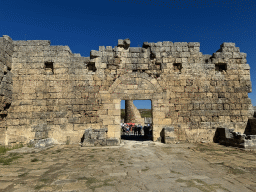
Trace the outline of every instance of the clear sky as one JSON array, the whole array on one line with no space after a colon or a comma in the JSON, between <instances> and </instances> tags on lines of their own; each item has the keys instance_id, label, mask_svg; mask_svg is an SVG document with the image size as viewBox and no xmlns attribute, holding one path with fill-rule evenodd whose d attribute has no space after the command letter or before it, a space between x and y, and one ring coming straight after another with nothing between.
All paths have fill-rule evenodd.
<instances>
[{"instance_id":1,"label":"clear sky","mask_svg":"<svg viewBox=\"0 0 256 192\"><path fill-rule=\"evenodd\" d=\"M139 109L151 109L151 100L134 100L133 102L135 106ZM121 100L121 109L125 109L125 100Z\"/></svg>"},{"instance_id":2,"label":"clear sky","mask_svg":"<svg viewBox=\"0 0 256 192\"><path fill-rule=\"evenodd\" d=\"M92 0L94 1L78 0L69 1L61 0L12 0L8 1L1 1L0 10L0 36L4 35L8 35L14 40L50 40L52 45L68 45L71 49L73 53L79 53L83 56L90 56L90 50L98 50L98 46L116 46L118 39L130 38L132 47L142 46L143 42L156 42L161 41L184 42L200 42L201 46L200 49L203 54L211 54L218 50L220 46L223 42L234 42L239 47L241 52L247 53L247 61L251 68L251 78L253 91L249 95L254 106L256 106L256 90L254 86L256 82L255 72L256 68L256 4L256 0L230 0L226 1L220 0L173 0L169 1L161 0Z\"/></svg>"}]
</instances>

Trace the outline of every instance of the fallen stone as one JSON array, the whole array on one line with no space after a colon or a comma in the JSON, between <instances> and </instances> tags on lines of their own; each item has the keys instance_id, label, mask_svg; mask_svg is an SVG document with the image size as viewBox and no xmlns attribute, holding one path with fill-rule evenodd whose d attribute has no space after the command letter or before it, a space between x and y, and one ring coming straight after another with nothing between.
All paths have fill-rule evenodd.
<instances>
[{"instance_id":1,"label":"fallen stone","mask_svg":"<svg viewBox=\"0 0 256 192\"><path fill-rule=\"evenodd\" d=\"M33 147L33 144L35 148L45 148L51 146L55 144L59 144L57 141L52 138L46 138L48 139L35 140L31 140L30 143Z\"/></svg>"}]
</instances>

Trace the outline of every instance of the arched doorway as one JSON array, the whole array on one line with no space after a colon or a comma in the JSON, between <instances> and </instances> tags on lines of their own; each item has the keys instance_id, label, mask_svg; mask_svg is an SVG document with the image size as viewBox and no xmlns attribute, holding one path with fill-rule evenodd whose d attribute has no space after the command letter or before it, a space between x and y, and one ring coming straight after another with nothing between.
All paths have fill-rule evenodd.
<instances>
[{"instance_id":1,"label":"arched doorway","mask_svg":"<svg viewBox=\"0 0 256 192\"><path fill-rule=\"evenodd\" d=\"M125 74L116 79L110 87L108 91L100 91L100 95L102 100L104 110L107 110L107 114L101 115L99 116L105 119L105 124L108 129L108 138L116 138L120 139L121 132L120 125L120 108L121 110L120 104L121 100L152 100L152 120L153 118L152 131L153 141L160 141L160 133L163 127L167 125L167 124L171 124L171 120L165 117L166 112L162 110L161 105L163 105L166 100L166 95L165 93L157 82L157 80L143 73L142 74L136 73L132 73L130 74Z\"/></svg>"}]
</instances>

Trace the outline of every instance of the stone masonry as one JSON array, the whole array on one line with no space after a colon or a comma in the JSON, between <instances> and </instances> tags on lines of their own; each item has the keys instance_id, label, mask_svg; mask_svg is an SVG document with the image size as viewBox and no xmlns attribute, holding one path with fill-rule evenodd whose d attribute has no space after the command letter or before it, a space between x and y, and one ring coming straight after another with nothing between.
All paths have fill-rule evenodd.
<instances>
[{"instance_id":1,"label":"stone masonry","mask_svg":"<svg viewBox=\"0 0 256 192\"><path fill-rule=\"evenodd\" d=\"M12 41L10 37L4 35L4 36L0 38L0 144L4 144L6 145L8 144L7 139L7 124L6 119L8 114L8 110L12 103L12 88L13 90L12 81L12 75L13 75L11 71L12 67L12 63L13 47L14 47Z\"/></svg>"},{"instance_id":2,"label":"stone masonry","mask_svg":"<svg viewBox=\"0 0 256 192\"><path fill-rule=\"evenodd\" d=\"M250 77L250 67L246 59L246 53L242 53L234 43L223 43L218 51L210 55L203 55L200 51L200 44L196 42L172 42L168 41L153 43L145 42L142 47L130 47L130 39L118 40L118 45L113 48L109 46L100 46L98 50L92 50L89 57L83 57L79 54L73 54L68 46L51 46L50 41L44 40L13 41L9 36L3 36L0 40L0 95L1 102L0 109L1 113L0 144L27 143L31 140L39 140L51 138L60 143L79 143L86 130L107 130L105 134L106 139L120 141L120 100L151 100L153 120L153 141L161 141L161 133L164 127L173 127L173 137L178 140L199 141L212 141L217 127L225 127L233 129L237 132L243 132L247 124L248 118L252 117L253 113L251 101L248 97L248 93L252 91ZM89 133L94 137L95 133Z\"/></svg>"},{"instance_id":3,"label":"stone masonry","mask_svg":"<svg viewBox=\"0 0 256 192\"><path fill-rule=\"evenodd\" d=\"M144 119L143 117L142 119L139 111L133 103L133 100L125 100L125 123L135 123L136 125L139 124L144 125Z\"/></svg>"}]
</instances>

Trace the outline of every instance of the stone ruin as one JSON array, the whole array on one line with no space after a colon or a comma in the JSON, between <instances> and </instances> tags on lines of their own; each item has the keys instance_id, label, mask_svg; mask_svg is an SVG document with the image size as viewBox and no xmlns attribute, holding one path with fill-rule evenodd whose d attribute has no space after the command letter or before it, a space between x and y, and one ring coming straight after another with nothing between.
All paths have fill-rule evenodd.
<instances>
[{"instance_id":1,"label":"stone ruin","mask_svg":"<svg viewBox=\"0 0 256 192\"><path fill-rule=\"evenodd\" d=\"M72 53L68 46L51 46L50 41L41 40L15 41L5 34L0 40L0 97L1 101L0 110L0 144L5 145L50 139L62 144L76 144L83 141L84 145L119 145L121 136L120 129L120 100L151 100L152 105L153 125L152 135L153 141L167 140L172 141L208 141L212 142L217 128L222 127L233 129L237 132L244 132L249 118L253 117L253 110L251 102L247 94L252 91L250 77L250 67L246 59L246 53L242 53L234 43L223 43L218 51L210 55L203 55L200 51L200 44L196 42L174 42L166 41L154 43L144 42L142 47L130 47L130 39L118 40L118 45L114 48L110 46L100 46L98 50L91 50L90 57L83 57L79 54ZM165 134L170 138L165 140Z\"/></svg>"},{"instance_id":2,"label":"stone ruin","mask_svg":"<svg viewBox=\"0 0 256 192\"><path fill-rule=\"evenodd\" d=\"M133 103L133 100L126 100L125 103L125 117L124 122L127 123L132 123L130 122L137 124L135 125L141 124L143 127L144 123L144 119L140 117L142 116L141 115L139 111Z\"/></svg>"},{"instance_id":3,"label":"stone ruin","mask_svg":"<svg viewBox=\"0 0 256 192\"><path fill-rule=\"evenodd\" d=\"M240 132L235 132L234 129L223 128L221 127L217 128L213 140L214 142L219 143L223 145L236 147L240 148L251 149L256 149L256 120L255 115L254 113L254 117L250 119L248 119L248 121L247 125L243 134Z\"/></svg>"}]
</instances>

